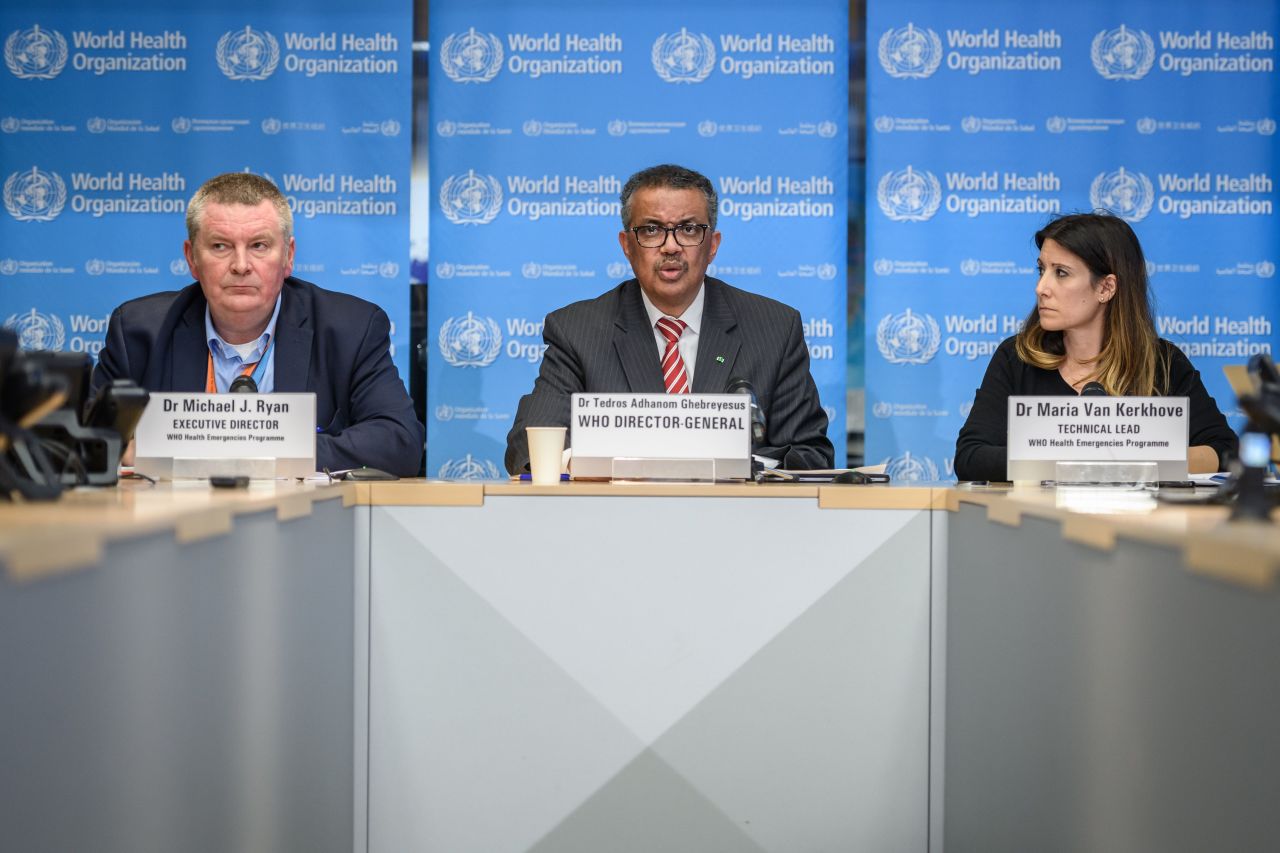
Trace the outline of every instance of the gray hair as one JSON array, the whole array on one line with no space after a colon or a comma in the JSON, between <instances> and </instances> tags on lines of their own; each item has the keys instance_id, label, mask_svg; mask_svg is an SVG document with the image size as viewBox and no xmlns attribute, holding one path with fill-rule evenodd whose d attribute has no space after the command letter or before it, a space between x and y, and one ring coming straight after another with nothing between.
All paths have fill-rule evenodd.
<instances>
[{"instance_id":1,"label":"gray hair","mask_svg":"<svg viewBox=\"0 0 1280 853\"><path fill-rule=\"evenodd\" d=\"M676 189L696 189L705 196L710 229L713 233L716 229L718 202L718 198L715 188L709 179L700 173L675 164L663 164L644 169L630 176L624 185L620 195L622 224L624 230L631 227L631 198L637 189L660 187Z\"/></svg>"},{"instance_id":2,"label":"gray hair","mask_svg":"<svg viewBox=\"0 0 1280 853\"><path fill-rule=\"evenodd\" d=\"M195 193L188 203L186 211L186 225L189 239L194 241L202 222L206 205L210 202L227 205L234 204L255 207L265 200L271 202L277 213L285 242L292 238L293 218L287 200L275 185L265 178L255 174L244 172L233 172L219 175L206 181Z\"/></svg>"}]
</instances>

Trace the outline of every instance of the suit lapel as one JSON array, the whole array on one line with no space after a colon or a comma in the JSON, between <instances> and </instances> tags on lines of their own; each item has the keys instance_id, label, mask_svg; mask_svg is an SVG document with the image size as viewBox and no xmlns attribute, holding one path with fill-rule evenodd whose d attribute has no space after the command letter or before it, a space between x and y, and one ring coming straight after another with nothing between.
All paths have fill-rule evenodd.
<instances>
[{"instance_id":1,"label":"suit lapel","mask_svg":"<svg viewBox=\"0 0 1280 853\"><path fill-rule=\"evenodd\" d=\"M200 297L193 300L174 329L172 361L172 380L169 386L173 391L205 391L208 363L208 344L205 334L205 300Z\"/></svg>"},{"instance_id":2,"label":"suit lapel","mask_svg":"<svg viewBox=\"0 0 1280 853\"><path fill-rule=\"evenodd\" d=\"M703 315L692 389L693 393L722 393L731 378L741 343L736 331L737 319L724 296L721 282L707 277L705 284Z\"/></svg>"},{"instance_id":3,"label":"suit lapel","mask_svg":"<svg viewBox=\"0 0 1280 853\"><path fill-rule=\"evenodd\" d=\"M274 389L279 392L302 392L308 390L308 383L313 334L307 307L297 293L289 278L285 280L280 313L277 319L275 334L274 373Z\"/></svg>"},{"instance_id":4,"label":"suit lapel","mask_svg":"<svg viewBox=\"0 0 1280 853\"><path fill-rule=\"evenodd\" d=\"M638 283L633 280L623 286L619 296L619 306L615 321L613 342L628 384L628 391L636 393L647 392L660 393L665 391L654 333L649 327L648 318L642 302Z\"/></svg>"}]
</instances>

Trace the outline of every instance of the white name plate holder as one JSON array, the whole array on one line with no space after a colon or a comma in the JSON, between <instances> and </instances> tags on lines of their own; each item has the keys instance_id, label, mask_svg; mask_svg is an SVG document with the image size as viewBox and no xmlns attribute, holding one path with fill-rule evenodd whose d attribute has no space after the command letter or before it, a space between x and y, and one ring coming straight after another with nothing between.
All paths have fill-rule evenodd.
<instances>
[{"instance_id":1,"label":"white name plate holder","mask_svg":"<svg viewBox=\"0 0 1280 853\"><path fill-rule=\"evenodd\" d=\"M1054 481L1057 462L1128 463L1156 463L1160 480L1184 480L1188 477L1187 452L1189 429L1189 399L1185 397L1037 396L1011 396L1008 400L1007 477L1014 481Z\"/></svg>"},{"instance_id":2,"label":"white name plate holder","mask_svg":"<svg viewBox=\"0 0 1280 853\"><path fill-rule=\"evenodd\" d=\"M751 473L750 400L743 394L579 393L572 394L570 432L572 451L571 470L574 478L593 479L676 480L708 481L750 478Z\"/></svg>"},{"instance_id":3,"label":"white name plate holder","mask_svg":"<svg viewBox=\"0 0 1280 853\"><path fill-rule=\"evenodd\" d=\"M135 471L157 479L191 479L218 476L246 476L256 479L307 477L315 472L316 438L315 393L223 394L166 392L153 394L136 428Z\"/></svg>"}]
</instances>

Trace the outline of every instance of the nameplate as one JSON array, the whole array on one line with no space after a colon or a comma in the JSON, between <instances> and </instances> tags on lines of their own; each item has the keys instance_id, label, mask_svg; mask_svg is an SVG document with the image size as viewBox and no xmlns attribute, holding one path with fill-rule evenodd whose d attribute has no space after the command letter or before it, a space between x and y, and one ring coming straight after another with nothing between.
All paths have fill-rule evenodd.
<instances>
[{"instance_id":1,"label":"nameplate","mask_svg":"<svg viewBox=\"0 0 1280 853\"><path fill-rule=\"evenodd\" d=\"M228 394L182 393L153 393L136 428L135 470L152 477L168 479L230 475L261 477L305 477L315 472L316 422L314 393Z\"/></svg>"},{"instance_id":2,"label":"nameplate","mask_svg":"<svg viewBox=\"0 0 1280 853\"><path fill-rule=\"evenodd\" d=\"M1012 480L1054 480L1053 467L1056 462L1096 461L1101 462L1158 462L1160 479L1177 480L1186 479L1189 420L1189 400L1185 397L1115 397L1011 396L1008 400L1008 477Z\"/></svg>"},{"instance_id":3,"label":"nameplate","mask_svg":"<svg viewBox=\"0 0 1280 853\"><path fill-rule=\"evenodd\" d=\"M750 476L750 398L743 394L577 393L572 395L570 432L573 477L607 478L612 475L615 459L669 459L714 460L716 479L744 479Z\"/></svg>"}]
</instances>

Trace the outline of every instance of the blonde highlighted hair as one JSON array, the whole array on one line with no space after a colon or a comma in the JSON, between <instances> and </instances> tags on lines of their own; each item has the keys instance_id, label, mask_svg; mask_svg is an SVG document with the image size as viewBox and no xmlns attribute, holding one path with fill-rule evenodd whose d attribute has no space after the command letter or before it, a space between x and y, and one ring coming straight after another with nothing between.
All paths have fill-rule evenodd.
<instances>
[{"instance_id":1,"label":"blonde highlighted hair","mask_svg":"<svg viewBox=\"0 0 1280 853\"><path fill-rule=\"evenodd\" d=\"M1093 363L1092 379L1102 384L1109 395L1152 396L1168 393L1168 366L1154 323L1145 259L1139 241L1129 224L1119 217L1104 213L1068 214L1052 221L1034 235L1037 249L1049 238L1082 260L1089 271L1094 287L1107 275L1116 276L1116 293L1105 305L1103 343ZM1066 357L1062 331L1047 331L1040 325L1038 308L1033 307L1015 341L1018 358L1044 370L1060 369Z\"/></svg>"}]
</instances>

